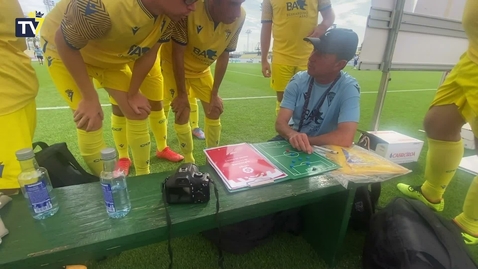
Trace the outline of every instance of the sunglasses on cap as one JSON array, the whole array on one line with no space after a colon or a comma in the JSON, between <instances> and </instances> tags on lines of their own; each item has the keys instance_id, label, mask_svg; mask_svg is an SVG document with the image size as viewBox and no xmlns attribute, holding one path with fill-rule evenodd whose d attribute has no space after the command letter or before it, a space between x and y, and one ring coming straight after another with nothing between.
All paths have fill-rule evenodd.
<instances>
[{"instance_id":1,"label":"sunglasses on cap","mask_svg":"<svg viewBox=\"0 0 478 269\"><path fill-rule=\"evenodd\" d=\"M199 0L184 0L184 3L187 5L191 5L198 1Z\"/></svg>"}]
</instances>

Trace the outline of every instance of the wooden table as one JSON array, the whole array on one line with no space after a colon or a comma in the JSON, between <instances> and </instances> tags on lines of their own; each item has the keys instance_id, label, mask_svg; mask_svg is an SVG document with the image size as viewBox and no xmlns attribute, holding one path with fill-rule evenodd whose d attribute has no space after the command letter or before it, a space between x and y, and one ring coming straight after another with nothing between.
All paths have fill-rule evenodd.
<instances>
[{"instance_id":1,"label":"wooden table","mask_svg":"<svg viewBox=\"0 0 478 269\"><path fill-rule=\"evenodd\" d=\"M0 268L58 268L63 265L81 263L87 260L97 259L126 250L167 240L167 229L164 209L161 199L161 183L171 172L128 178L128 185L132 206L131 212L124 219L112 219L107 216L99 183L92 183L55 189L61 209L55 216L42 221L34 220L29 213L25 199L19 195L12 197L13 201L0 210L2 218L10 234L4 237L0 249ZM303 206L305 229L304 236L330 266L334 267L346 232L356 186L350 183L347 190L336 181L326 176L319 176L289 181L233 194L228 193L215 172L208 166L202 166L200 171L209 172L218 185L221 209L219 214L222 225L230 224L287 209ZM170 206L170 212L173 224L173 237L189 235L215 228L215 199L212 193L209 204L195 205L178 205Z\"/></svg>"}]
</instances>

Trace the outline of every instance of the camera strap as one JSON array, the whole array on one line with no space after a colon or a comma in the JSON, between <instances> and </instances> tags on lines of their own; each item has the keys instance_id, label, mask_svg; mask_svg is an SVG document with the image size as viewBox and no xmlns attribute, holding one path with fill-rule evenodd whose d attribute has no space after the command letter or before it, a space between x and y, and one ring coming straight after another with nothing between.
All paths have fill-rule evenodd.
<instances>
[{"instance_id":1,"label":"camera strap","mask_svg":"<svg viewBox=\"0 0 478 269\"><path fill-rule=\"evenodd\" d=\"M168 253L170 261L169 265L169 269L173 269L173 254L171 244L171 240L172 236L171 227L172 224L170 215L168 209L168 204L166 198L165 192L165 188L166 184L164 182L162 185L162 198L164 206L166 218L168 237ZM218 190L214 181L210 177L209 179L212 184L214 189L214 193L216 200L215 220L216 222L219 236L218 237L219 242L218 247L218 264L219 268L224 269L223 265L224 259L222 251L220 247L221 243L221 233L219 217L219 211L220 207Z\"/></svg>"},{"instance_id":2,"label":"camera strap","mask_svg":"<svg viewBox=\"0 0 478 269\"><path fill-rule=\"evenodd\" d=\"M218 247L217 245L218 253L218 264L219 268L223 269L224 267L223 268L224 259L221 247L221 227L219 217L219 211L220 207L218 190L214 181L210 178L209 179L213 186L215 198L216 198L216 203L215 220L217 225L218 235Z\"/></svg>"}]
</instances>

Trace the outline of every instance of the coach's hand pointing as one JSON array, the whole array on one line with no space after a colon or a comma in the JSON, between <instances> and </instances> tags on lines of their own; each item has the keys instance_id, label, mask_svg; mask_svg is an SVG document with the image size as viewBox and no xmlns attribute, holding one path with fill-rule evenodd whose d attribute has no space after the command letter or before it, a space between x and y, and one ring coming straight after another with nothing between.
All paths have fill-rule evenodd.
<instances>
[{"instance_id":1,"label":"coach's hand pointing","mask_svg":"<svg viewBox=\"0 0 478 269\"><path fill-rule=\"evenodd\" d=\"M313 152L313 148L310 144L307 134L303 133L296 132L289 137L289 142L293 148L294 148L300 151L310 154Z\"/></svg>"}]
</instances>

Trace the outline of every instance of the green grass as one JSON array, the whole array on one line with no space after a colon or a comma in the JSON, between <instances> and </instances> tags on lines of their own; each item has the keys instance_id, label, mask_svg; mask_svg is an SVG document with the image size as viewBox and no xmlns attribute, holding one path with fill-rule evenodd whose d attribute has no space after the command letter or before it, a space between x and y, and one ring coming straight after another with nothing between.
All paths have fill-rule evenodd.
<instances>
[{"instance_id":1,"label":"green grass","mask_svg":"<svg viewBox=\"0 0 478 269\"><path fill-rule=\"evenodd\" d=\"M224 98L225 111L222 117L223 132L221 138L221 145L242 142L262 142L274 136L275 104L274 93L269 87L269 81L261 77L259 64L230 64L219 94ZM426 135L418 130L422 128L422 121L442 75L436 72L393 72L380 123L380 130L394 130L424 140ZM324 263L302 238L283 234L274 237L266 244L257 248L245 255L225 255L226 268L326 268ZM67 142L70 149L83 166L76 142L76 133L71 111L67 109L40 109L38 113L38 123L34 141L44 141L48 143ZM98 269L113 268L117 269L126 268L168 268L167 244L163 242L125 252L118 256L101 261L88 261L89 268ZM173 249L175 257L175 268L216 268L216 249L207 241L198 235L173 239ZM361 121L358 128L370 129L381 73L374 71L361 71L346 69L352 76L356 77L362 87L361 104ZM465 195L472 178L469 174L459 171L445 194L446 207L442 215L451 218L460 213ZM49 77L45 67L35 64L41 87L37 100L37 107L42 108L66 106L65 102L61 99ZM361 257L364 234L350 230L347 235L343 251L343 256L337 268L361 268ZM395 186L397 182L420 184L423 180L423 173L427 148L425 143L418 165L413 173L398 179L394 179L384 183L380 203L383 207L394 197L400 195ZM151 172L169 171L175 169L177 165L158 160L154 156L154 138L151 154ZM202 151L205 146L204 141L195 140L195 155L198 165L206 164ZM175 151L180 150L170 120L169 131L169 144ZM114 146L111 133L105 128L105 138L109 146ZM110 107L104 107L105 117L104 125L109 126ZM268 96L270 98L231 100L226 98L253 97ZM100 90L102 104L108 104L107 94ZM472 254L478 259L478 247L470 247ZM201 110L199 126L203 126L203 114ZM469 156L472 151L465 151Z\"/></svg>"}]
</instances>

